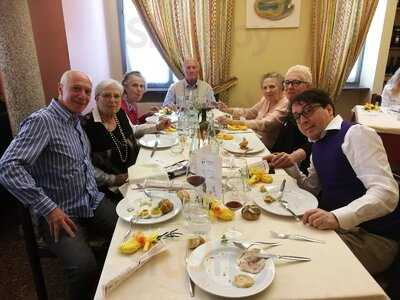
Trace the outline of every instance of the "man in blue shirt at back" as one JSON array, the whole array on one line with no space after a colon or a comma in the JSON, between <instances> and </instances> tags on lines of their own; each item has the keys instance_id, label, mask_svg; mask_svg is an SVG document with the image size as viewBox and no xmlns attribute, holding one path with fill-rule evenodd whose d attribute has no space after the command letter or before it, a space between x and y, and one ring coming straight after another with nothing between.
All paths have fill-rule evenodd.
<instances>
[{"instance_id":1,"label":"man in blue shirt at back","mask_svg":"<svg viewBox=\"0 0 400 300\"><path fill-rule=\"evenodd\" d=\"M88 141L79 121L79 115L86 107L89 102L92 89L92 84L88 76L82 72L70 70L63 74L59 84L59 99L53 99L48 107L43 108L33 113L21 123L20 130L0 160L0 182L18 199L26 206L30 207L39 219L40 228L51 250L62 260L66 274L71 299L91 299L95 290L99 270L93 253L87 242L88 234L95 231L104 235L107 239L111 239L117 218L114 205L97 189L94 174L94 169L90 160L90 154Z\"/></svg>"}]
</instances>

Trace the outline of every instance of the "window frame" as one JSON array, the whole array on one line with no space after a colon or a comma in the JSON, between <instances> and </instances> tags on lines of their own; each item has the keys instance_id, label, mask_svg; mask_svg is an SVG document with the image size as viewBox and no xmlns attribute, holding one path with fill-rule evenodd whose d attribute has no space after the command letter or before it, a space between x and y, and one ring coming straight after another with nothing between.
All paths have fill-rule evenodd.
<instances>
[{"instance_id":1,"label":"window frame","mask_svg":"<svg viewBox=\"0 0 400 300\"><path fill-rule=\"evenodd\" d=\"M356 68L356 75L354 80L352 81L348 81L348 77L350 76L350 73L346 80L345 85L345 86L350 87L356 87L360 85L360 81L362 70L364 56L365 48L365 44L362 49L358 58L359 58L357 65L353 66L352 71L355 66Z\"/></svg>"},{"instance_id":2,"label":"window frame","mask_svg":"<svg viewBox=\"0 0 400 300\"><path fill-rule=\"evenodd\" d=\"M122 68L124 74L127 72L134 70L128 67L127 53L126 38L125 23L124 4L124 0L117 0L118 18L119 29L120 43L121 54ZM168 81L164 83L146 82L147 91L162 92L166 92L170 86L174 83L174 74L169 67ZM145 28L147 35L151 38L147 31L147 29ZM164 59L160 53L159 53L161 57Z\"/></svg>"}]
</instances>

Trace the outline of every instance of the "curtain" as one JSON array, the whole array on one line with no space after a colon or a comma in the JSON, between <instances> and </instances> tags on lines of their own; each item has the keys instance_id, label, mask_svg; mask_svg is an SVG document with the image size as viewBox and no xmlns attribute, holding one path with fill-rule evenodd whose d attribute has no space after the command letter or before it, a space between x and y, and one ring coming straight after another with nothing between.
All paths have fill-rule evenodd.
<instances>
[{"instance_id":1,"label":"curtain","mask_svg":"<svg viewBox=\"0 0 400 300\"><path fill-rule=\"evenodd\" d=\"M368 30L379 0L314 0L313 5L313 11L312 34L313 40L312 44L313 50L312 63L313 79L316 87L326 90L334 101L337 97L351 70L356 61L365 41Z\"/></svg>"},{"instance_id":2,"label":"curtain","mask_svg":"<svg viewBox=\"0 0 400 300\"><path fill-rule=\"evenodd\" d=\"M155 45L171 69L178 78L183 78L182 64L185 57L194 57L199 61L200 67L199 77L210 84L220 99L226 97L226 91L238 82L236 77L230 77L230 67L232 54L231 49L232 28L234 0L132 0L136 7Z\"/></svg>"}]
</instances>

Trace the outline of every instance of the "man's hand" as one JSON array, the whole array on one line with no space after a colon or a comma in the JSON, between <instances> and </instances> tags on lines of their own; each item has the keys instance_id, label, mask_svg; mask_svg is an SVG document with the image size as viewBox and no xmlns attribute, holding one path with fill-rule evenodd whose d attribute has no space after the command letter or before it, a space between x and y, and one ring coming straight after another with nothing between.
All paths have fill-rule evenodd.
<instances>
[{"instance_id":1,"label":"man's hand","mask_svg":"<svg viewBox=\"0 0 400 300\"><path fill-rule=\"evenodd\" d=\"M159 118L159 122L156 127L156 128L158 131L163 130L166 128L169 128L172 124L169 118L165 118L161 117Z\"/></svg>"},{"instance_id":2,"label":"man's hand","mask_svg":"<svg viewBox=\"0 0 400 300\"><path fill-rule=\"evenodd\" d=\"M115 175L114 186L120 186L124 184L127 180L128 178L128 174L126 173L121 174Z\"/></svg>"},{"instance_id":3,"label":"man's hand","mask_svg":"<svg viewBox=\"0 0 400 300\"><path fill-rule=\"evenodd\" d=\"M283 152L279 152L281 153L273 153L262 158L267 161L271 167L276 168L287 168L292 166L296 163L292 156L290 154Z\"/></svg>"},{"instance_id":4,"label":"man's hand","mask_svg":"<svg viewBox=\"0 0 400 300\"><path fill-rule=\"evenodd\" d=\"M328 229L335 230L339 228L339 223L336 217L333 213L317 208L306 211L302 218L303 223L322 230L326 230Z\"/></svg>"},{"instance_id":5,"label":"man's hand","mask_svg":"<svg viewBox=\"0 0 400 300\"><path fill-rule=\"evenodd\" d=\"M46 217L47 221L49 225L51 237L52 236L57 244L59 238L59 234L61 229L64 229L70 237L74 238L77 228L73 221L59 208L57 207L49 213Z\"/></svg>"}]
</instances>

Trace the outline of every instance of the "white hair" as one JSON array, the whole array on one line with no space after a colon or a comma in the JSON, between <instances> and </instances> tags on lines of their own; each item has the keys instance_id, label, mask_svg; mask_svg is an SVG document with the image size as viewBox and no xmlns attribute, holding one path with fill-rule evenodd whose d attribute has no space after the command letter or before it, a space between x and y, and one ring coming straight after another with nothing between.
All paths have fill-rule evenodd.
<instances>
[{"instance_id":1,"label":"white hair","mask_svg":"<svg viewBox=\"0 0 400 300\"><path fill-rule=\"evenodd\" d=\"M289 68L285 76L286 77L291 73L296 73L300 75L302 81L312 84L312 75L311 70L309 67L302 65L296 65Z\"/></svg>"},{"instance_id":2,"label":"white hair","mask_svg":"<svg viewBox=\"0 0 400 300\"><path fill-rule=\"evenodd\" d=\"M106 79L97 84L95 90L95 97L96 97L100 94L108 87L113 87L117 89L120 92L121 96L124 90L122 85L117 81L113 79Z\"/></svg>"}]
</instances>

